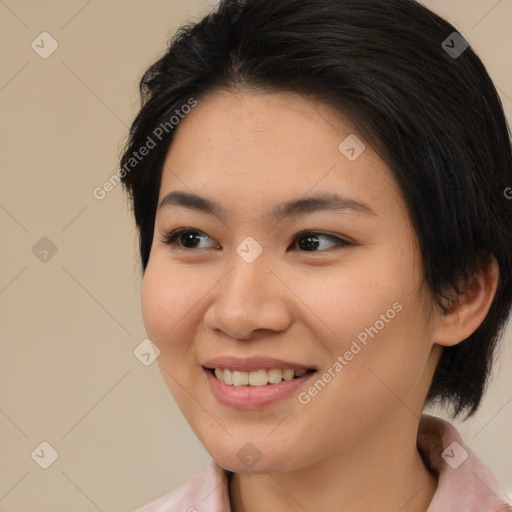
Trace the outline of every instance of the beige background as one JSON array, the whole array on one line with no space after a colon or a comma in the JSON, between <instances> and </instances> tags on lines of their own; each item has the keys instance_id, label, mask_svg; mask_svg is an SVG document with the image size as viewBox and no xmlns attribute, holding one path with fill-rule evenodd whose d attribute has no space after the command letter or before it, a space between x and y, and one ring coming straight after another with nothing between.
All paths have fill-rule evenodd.
<instances>
[{"instance_id":1,"label":"beige background","mask_svg":"<svg viewBox=\"0 0 512 512\"><path fill-rule=\"evenodd\" d=\"M99 201L91 193L116 171L118 152L138 105L137 84L143 69L163 51L165 42L182 22L205 14L211 7L205 0L89 0L50 1L0 0L0 106L2 147L0 201L0 225L2 244L0 275L0 461L0 511L17 512L33 511L116 512L132 510L182 483L203 468L209 457L188 427L160 378L156 363L146 368L132 353L145 337L140 311L139 294L140 282L136 237L127 203L120 186ZM481 55L498 87L509 119L512 119L512 2L508 0L429 0L424 3L448 17ZM466 441L490 467L507 491L512 496L512 343L509 329L503 355L484 405L474 419L461 427ZM58 49L44 60L30 46L43 30L58 42ZM31 250L42 237L49 238L58 251L43 263ZM37 448L46 440L60 455L47 470L35 463L49 460L49 448Z\"/></svg>"}]
</instances>

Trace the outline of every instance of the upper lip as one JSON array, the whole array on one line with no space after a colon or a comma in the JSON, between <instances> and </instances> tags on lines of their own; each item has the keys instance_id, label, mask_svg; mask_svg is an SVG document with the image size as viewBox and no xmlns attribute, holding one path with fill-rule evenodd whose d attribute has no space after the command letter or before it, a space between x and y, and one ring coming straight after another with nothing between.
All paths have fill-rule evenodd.
<instances>
[{"instance_id":1,"label":"upper lip","mask_svg":"<svg viewBox=\"0 0 512 512\"><path fill-rule=\"evenodd\" d=\"M305 365L295 362L283 360L268 356L256 356L245 358L241 358L234 356L220 356L205 361L202 366L209 369L219 368L240 371L254 371L262 369L303 369L305 370L316 369L309 365Z\"/></svg>"}]
</instances>

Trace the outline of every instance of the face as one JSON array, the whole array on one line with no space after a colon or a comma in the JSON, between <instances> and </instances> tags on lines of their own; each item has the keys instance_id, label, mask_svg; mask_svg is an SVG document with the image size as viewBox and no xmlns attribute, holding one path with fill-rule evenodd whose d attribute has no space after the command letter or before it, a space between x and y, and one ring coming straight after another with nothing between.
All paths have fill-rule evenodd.
<instances>
[{"instance_id":1,"label":"face","mask_svg":"<svg viewBox=\"0 0 512 512\"><path fill-rule=\"evenodd\" d=\"M152 249L143 281L142 299L143 315L148 336L161 351L158 361L163 377L183 414L212 457L224 468L238 472L287 471L309 467L336 455L347 454L356 446L370 450L413 425L421 410L439 354L432 350L432 333L420 254L406 208L391 171L349 123L324 105L290 93L272 94L221 91L205 97L179 125L164 165Z\"/></svg>"}]
</instances>

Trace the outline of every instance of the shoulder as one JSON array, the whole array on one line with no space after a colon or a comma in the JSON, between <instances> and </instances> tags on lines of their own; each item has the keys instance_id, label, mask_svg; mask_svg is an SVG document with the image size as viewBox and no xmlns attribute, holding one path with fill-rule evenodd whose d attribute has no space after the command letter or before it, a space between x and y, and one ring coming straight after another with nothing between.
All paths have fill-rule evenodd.
<instances>
[{"instance_id":1,"label":"shoulder","mask_svg":"<svg viewBox=\"0 0 512 512\"><path fill-rule=\"evenodd\" d=\"M177 488L142 507L138 508L135 512L196 512L207 509L211 512L230 512L228 486L228 472L220 467L215 461L211 460L203 471Z\"/></svg>"},{"instance_id":2,"label":"shoulder","mask_svg":"<svg viewBox=\"0 0 512 512\"><path fill-rule=\"evenodd\" d=\"M418 434L418 448L426 464L438 477L438 487L430 506L427 512L444 512L448 510L463 510L467 512L505 512L512 511L512 503L501 489L495 477L470 448L465 445L460 435L454 426L445 420L424 414L421 418Z\"/></svg>"}]
</instances>

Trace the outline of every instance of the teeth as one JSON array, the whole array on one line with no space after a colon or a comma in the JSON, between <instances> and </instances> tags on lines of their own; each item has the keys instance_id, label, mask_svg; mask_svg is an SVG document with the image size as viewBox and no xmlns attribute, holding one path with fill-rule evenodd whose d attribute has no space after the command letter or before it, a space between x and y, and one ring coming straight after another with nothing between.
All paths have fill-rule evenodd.
<instances>
[{"instance_id":1,"label":"teeth","mask_svg":"<svg viewBox=\"0 0 512 512\"><path fill-rule=\"evenodd\" d=\"M267 370L263 369L261 370L253 371L248 373L248 381L251 386L263 386L267 384L268 383Z\"/></svg>"},{"instance_id":2,"label":"teeth","mask_svg":"<svg viewBox=\"0 0 512 512\"><path fill-rule=\"evenodd\" d=\"M287 369L283 371L283 379L286 381L292 380L294 376L294 370L292 369Z\"/></svg>"},{"instance_id":3,"label":"teeth","mask_svg":"<svg viewBox=\"0 0 512 512\"><path fill-rule=\"evenodd\" d=\"M249 373L244 371L233 371L232 377L232 381L234 386L243 386L248 385L249 381Z\"/></svg>"},{"instance_id":4,"label":"teeth","mask_svg":"<svg viewBox=\"0 0 512 512\"><path fill-rule=\"evenodd\" d=\"M262 369L250 372L225 369L215 368L214 373L217 379L227 385L240 386L246 386L248 385L257 387L264 386L268 384L275 384L279 383L283 380L287 381L291 380L295 377L299 378L306 374L306 370L302 369L298 370L288 369L284 370L278 369Z\"/></svg>"},{"instance_id":5,"label":"teeth","mask_svg":"<svg viewBox=\"0 0 512 512\"><path fill-rule=\"evenodd\" d=\"M281 382L283 374L283 371L279 369L271 369L267 371L268 375L268 382L272 383L273 384Z\"/></svg>"},{"instance_id":6,"label":"teeth","mask_svg":"<svg viewBox=\"0 0 512 512\"><path fill-rule=\"evenodd\" d=\"M232 385L233 383L233 378L232 371L228 369L224 369L223 372L223 382L228 385Z\"/></svg>"}]
</instances>

